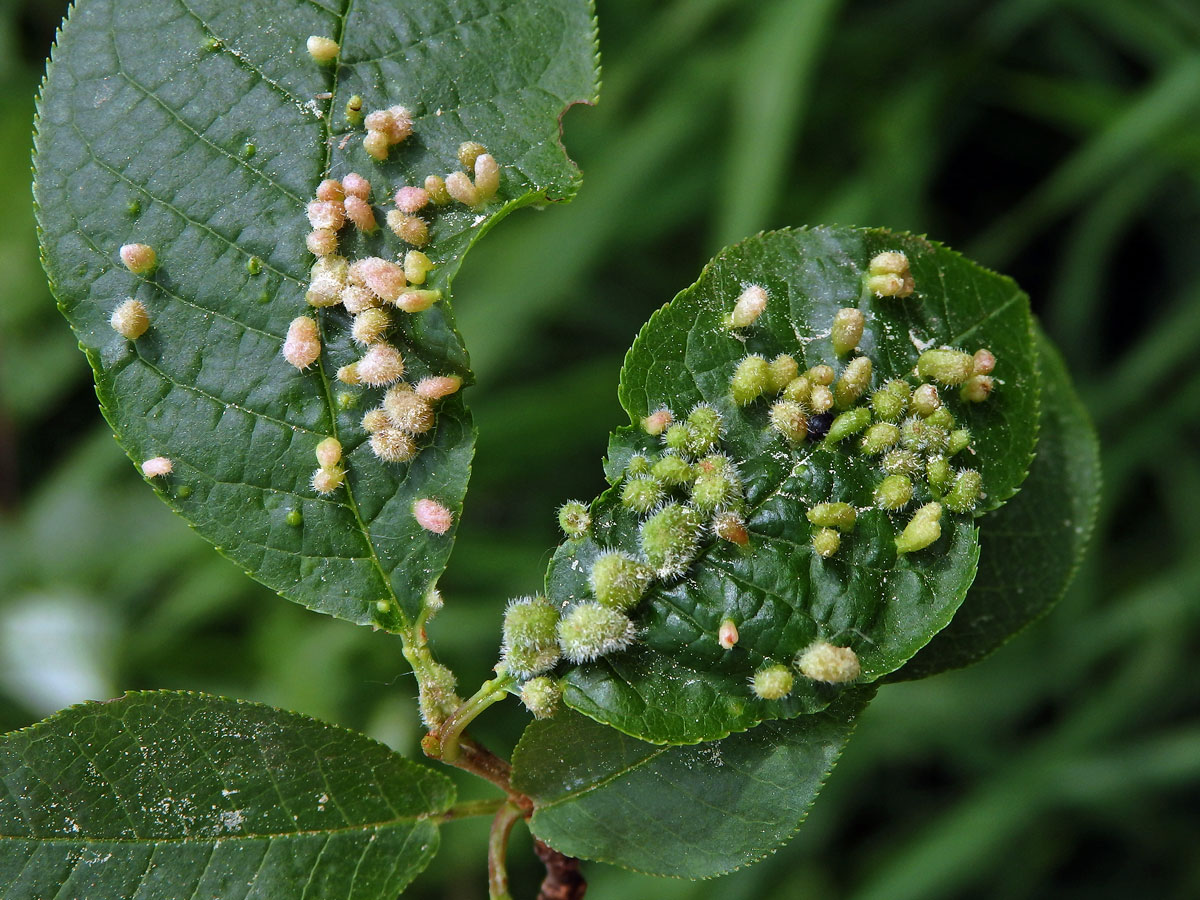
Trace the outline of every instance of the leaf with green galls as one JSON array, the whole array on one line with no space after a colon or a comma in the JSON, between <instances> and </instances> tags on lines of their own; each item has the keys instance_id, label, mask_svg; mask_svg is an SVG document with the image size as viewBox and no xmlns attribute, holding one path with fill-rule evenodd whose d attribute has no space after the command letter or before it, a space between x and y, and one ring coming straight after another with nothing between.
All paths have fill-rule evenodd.
<instances>
[{"instance_id":1,"label":"leaf with green galls","mask_svg":"<svg viewBox=\"0 0 1200 900\"><path fill-rule=\"evenodd\" d=\"M449 286L467 249L507 212L530 203L570 198L580 177L559 143L559 119L568 105L592 100L596 90L594 23L587 0L532 0L514 6L486 0L468 17L446 0L333 4L280 0L266 2L79 0L59 37L39 102L35 187L44 260L56 296L93 368L102 410L134 462L162 456L173 461L173 474L155 484L162 497L249 574L299 604L351 621L396 630L412 622L450 555L454 533L429 532L413 518L414 501L428 498L448 508L457 522L470 470L475 434L460 394L438 399L435 428L413 440L379 440L389 463L374 454L361 418L381 400L382 388L338 385L333 374L362 356L341 306L313 310L305 302L311 265L306 207L322 179L357 172L368 178L377 220L393 191L460 170L459 144L479 140L501 165L498 195L474 209L455 202L420 210L430 241L408 272L443 299L420 312L393 311L391 340L402 349L407 379L470 375L449 299ZM378 163L364 151L364 131L346 117L347 102L356 94L367 112L400 104L412 112L413 134ZM405 244L387 227L360 233L348 223L337 236L346 257L404 257ZM322 496L311 484L315 446L332 435L345 447L345 481ZM130 341L108 324L115 308L131 296L145 305L150 327ZM319 345L299 340L288 358L308 367L298 371L280 353L291 321L305 314L320 320ZM319 65L305 49L312 34L340 43L337 61ZM137 243L154 250L154 269L134 254L123 265L118 248ZM414 311L437 295L412 293Z\"/></svg>"},{"instance_id":2,"label":"leaf with green galls","mask_svg":"<svg viewBox=\"0 0 1200 900\"><path fill-rule=\"evenodd\" d=\"M980 570L966 600L950 624L889 680L920 679L978 661L1051 609L1067 589L1087 547L1097 516L1101 483L1098 446L1089 415L1075 391L1060 354L1040 331L1037 342L1043 384L1038 451L1020 493L1000 510L982 521Z\"/></svg>"},{"instance_id":3,"label":"leaf with green galls","mask_svg":"<svg viewBox=\"0 0 1200 900\"><path fill-rule=\"evenodd\" d=\"M391 900L431 861L439 842L437 817L453 803L454 787L445 776L417 765L364 736L277 709L205 695L165 692L131 693L120 699L74 707L31 727L0 737L0 779L8 788L0 797L0 894L9 900L42 900L51 896L131 900L139 898L318 896L330 900Z\"/></svg>"},{"instance_id":4,"label":"leaf with green galls","mask_svg":"<svg viewBox=\"0 0 1200 900\"><path fill-rule=\"evenodd\" d=\"M795 667L798 655L817 642L855 652L859 683L871 683L897 670L952 619L975 575L979 551L977 516L999 507L1017 491L1028 470L1037 434L1040 383L1028 300L1015 284L926 239L876 229L820 228L766 233L728 249L708 265L700 280L651 317L625 360L619 396L634 425L619 428L611 439L605 472L613 486L591 506L592 531L559 547L547 573L546 594L563 607L590 600L589 570L600 554L613 549L640 555L658 570L658 578L630 614L638 633L632 647L565 670L564 701L580 712L647 742L683 744L718 739L762 722L820 711L848 687L796 674L789 693L778 699L784 680L770 678L766 697L756 695L750 679L774 666ZM639 425L647 415L666 408L678 423L698 404L708 404L723 417L720 450L730 458L740 479L742 499L729 505L745 519L747 545L696 532L685 486L672 488L668 506L675 530L657 527L662 510L645 515L621 502L627 462L638 455L660 460L662 442ZM994 353L998 386L984 403L967 402L952 389L912 391L924 415L901 422L898 455L890 461L860 446L872 416L869 395L891 380L905 380L911 391L922 383L915 370L924 351L940 347ZM774 360L783 353L797 359L801 371L823 364L834 368L835 428L826 439L797 441L773 423L770 410L780 394L768 374L752 379L746 359ZM986 496L970 512L954 512L938 502L943 492L924 479L924 465L949 450L949 428L969 430L970 444L950 464L979 471ZM910 296L878 296L866 285L869 262L884 251L903 251L916 289ZM863 312L863 330L854 355L838 354L829 336L836 314L846 307ZM882 509L875 496L892 465L911 468L912 496L898 509ZM761 316L743 329L730 329L730 311L749 284L763 287L768 299ZM740 637L730 650L720 646L721 623L732 620Z\"/></svg>"}]
</instances>

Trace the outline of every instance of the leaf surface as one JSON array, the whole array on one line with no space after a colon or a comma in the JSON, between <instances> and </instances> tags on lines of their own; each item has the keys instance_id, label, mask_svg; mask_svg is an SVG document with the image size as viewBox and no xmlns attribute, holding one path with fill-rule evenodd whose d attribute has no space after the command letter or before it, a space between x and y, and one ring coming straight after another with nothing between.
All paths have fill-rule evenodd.
<instances>
[{"instance_id":1,"label":"leaf surface","mask_svg":"<svg viewBox=\"0 0 1200 900\"><path fill-rule=\"evenodd\" d=\"M49 897L160 900L194 897L248 898L309 896L332 900L392 900L428 863L439 845L436 817L453 802L454 788L446 777L414 764L364 736L277 709L199 694L147 692L72 708L38 724L0 738L0 893L8 900L44 900Z\"/></svg>"},{"instance_id":2,"label":"leaf surface","mask_svg":"<svg viewBox=\"0 0 1200 900\"><path fill-rule=\"evenodd\" d=\"M391 339L405 354L408 377L471 374L448 298L449 284L469 246L508 211L531 202L570 198L579 176L558 142L559 118L569 104L593 100L596 77L593 18L586 0L481 3L281 0L245 4L220 0L83 0L74 7L57 43L39 102L35 190L44 261L56 296L93 368L102 410L132 460L168 456L175 471L155 487L199 532L256 578L295 602L344 619L396 630L411 620L448 559L454 535L425 532L413 519L413 501L429 497L460 514L475 438L461 394L441 401L435 428L410 464L384 463L371 454L360 419L383 391L339 385L333 372L361 356L341 306L315 312L304 303L310 269L305 208L321 179L359 172L371 180L375 217L382 224L393 191L460 168L456 150L463 140L481 141L503 167L498 198L479 210L456 204L426 210L434 269L424 287L443 291L444 299L424 313L399 315ZM344 109L356 94L367 112L401 103L413 113L414 133L381 164L369 158ZM320 319L323 351L315 367L298 372L280 356L289 321L310 312ZM338 436L345 450L347 484L326 497L311 489L315 445L327 436ZM339 251L349 257L403 255L404 245L385 227L363 236L345 228ZM113 308L130 296L146 304L152 327L137 341L126 341L107 324ZM120 265L117 248L131 242L153 246L160 265L150 276L136 276ZM305 51L308 35L325 35L341 43L339 64L321 67Z\"/></svg>"},{"instance_id":3,"label":"leaf surface","mask_svg":"<svg viewBox=\"0 0 1200 900\"><path fill-rule=\"evenodd\" d=\"M1065 593L1086 551L1096 521L1101 485L1099 447L1091 420L1075 390L1060 354L1039 330L1038 345L1043 382L1041 420L1036 456L1020 493L1002 509L984 519L981 525L981 558L978 576L953 621L895 675L892 680L917 679L971 664L984 657L1046 613Z\"/></svg>"},{"instance_id":4,"label":"leaf surface","mask_svg":"<svg viewBox=\"0 0 1200 900\"><path fill-rule=\"evenodd\" d=\"M999 385L987 403L962 403L953 388L942 391L943 403L973 435L972 448L953 461L980 470L987 497L975 514L998 507L1019 488L1028 468L1037 432L1039 382L1027 299L1014 283L922 238L880 230L821 228L767 233L728 249L708 265L698 282L653 316L626 357L619 396L633 423L664 406L680 421L699 402L712 405L725 422L722 448L740 468L749 546L710 538L682 578L658 580L632 615L640 634L632 649L568 668L565 702L587 715L643 740L665 743L709 742L766 720L814 712L829 703L842 687L801 677L785 700L760 700L747 686L753 673L765 664L788 664L815 640L853 648L862 666L861 682L871 682L899 668L949 622L975 576L979 539L972 515L945 514L940 539L926 549L899 556L894 540L916 508L933 497L919 477L913 503L897 513L874 508L873 492L883 477L878 458L859 451L856 437L831 447L817 440L792 444L768 426L769 400L738 407L730 393L730 375L747 353L794 355L801 371L821 363L844 369L828 338L836 310L856 306L867 320L858 351L874 360L872 387L909 375L923 349L945 345L972 352L985 346L995 352ZM620 480L633 454L655 455L662 447L637 424L618 429L610 441L606 472L614 486L593 504L591 533L561 545L547 571L547 595L564 607L589 597L591 565L599 553L614 547L636 555L641 517L620 505ZM808 509L826 501L849 502L859 510L856 524L832 559L814 553ZM910 298L877 297L865 287L864 270L878 252L899 249L908 255L917 290ZM770 299L759 321L739 332L724 325L738 295L751 283L765 286ZM718 646L719 625L727 618L736 622L741 639L731 651Z\"/></svg>"},{"instance_id":5,"label":"leaf surface","mask_svg":"<svg viewBox=\"0 0 1200 900\"><path fill-rule=\"evenodd\" d=\"M873 691L861 688L846 692L822 712L790 720L769 722L748 732L700 745L666 746L644 743L570 711L529 725L514 755L514 784L534 800L531 831L551 846L568 855L603 861L654 874L688 878L709 878L758 861L788 840L798 828L841 753Z\"/></svg>"}]
</instances>

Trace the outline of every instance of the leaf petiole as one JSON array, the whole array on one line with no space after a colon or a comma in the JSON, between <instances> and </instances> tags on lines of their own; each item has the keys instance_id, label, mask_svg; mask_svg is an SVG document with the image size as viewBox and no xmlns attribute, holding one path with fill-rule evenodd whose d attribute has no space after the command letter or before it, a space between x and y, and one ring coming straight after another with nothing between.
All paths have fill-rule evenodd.
<instances>
[{"instance_id":1,"label":"leaf petiole","mask_svg":"<svg viewBox=\"0 0 1200 900\"><path fill-rule=\"evenodd\" d=\"M512 829L517 821L523 816L523 812L512 803L505 803L497 812L491 827L488 844L488 874L489 900L512 900L508 889L508 882L506 866L507 845Z\"/></svg>"},{"instance_id":2,"label":"leaf petiole","mask_svg":"<svg viewBox=\"0 0 1200 900\"><path fill-rule=\"evenodd\" d=\"M483 684L473 695L460 705L437 730L440 759L452 764L459 756L459 738L469 723L506 695L507 689L517 681L514 676L503 673Z\"/></svg>"}]
</instances>

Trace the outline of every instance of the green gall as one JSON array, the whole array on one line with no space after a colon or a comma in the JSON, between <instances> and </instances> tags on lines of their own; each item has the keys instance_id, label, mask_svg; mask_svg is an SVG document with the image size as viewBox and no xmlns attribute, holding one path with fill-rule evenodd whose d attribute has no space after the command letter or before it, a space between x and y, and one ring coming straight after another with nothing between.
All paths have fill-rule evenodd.
<instances>
[{"instance_id":1,"label":"green gall","mask_svg":"<svg viewBox=\"0 0 1200 900\"><path fill-rule=\"evenodd\" d=\"M859 407L838 415L833 421L825 438L827 443L834 444L866 429L871 424L871 412L865 407Z\"/></svg>"},{"instance_id":2,"label":"green gall","mask_svg":"<svg viewBox=\"0 0 1200 900\"><path fill-rule=\"evenodd\" d=\"M961 452L969 447L972 439L969 429L959 429L952 432L949 437L947 452L947 456L953 456Z\"/></svg>"},{"instance_id":3,"label":"green gall","mask_svg":"<svg viewBox=\"0 0 1200 900\"><path fill-rule=\"evenodd\" d=\"M383 308L370 308L353 317L351 332L352 339L357 343L366 346L379 342L384 336L391 325L391 318Z\"/></svg>"},{"instance_id":4,"label":"green gall","mask_svg":"<svg viewBox=\"0 0 1200 900\"><path fill-rule=\"evenodd\" d=\"M831 332L831 337L834 351L838 356L849 354L857 348L864 332L865 317L860 310L853 308L842 308L835 314Z\"/></svg>"},{"instance_id":5,"label":"green gall","mask_svg":"<svg viewBox=\"0 0 1200 900\"><path fill-rule=\"evenodd\" d=\"M343 449L339 439L332 437L328 437L319 442L315 449L315 455L320 466L325 467L336 465L341 461Z\"/></svg>"},{"instance_id":6,"label":"green gall","mask_svg":"<svg viewBox=\"0 0 1200 900\"><path fill-rule=\"evenodd\" d=\"M930 458L926 466L926 479L932 493L937 497L941 496L949 483L952 474L950 465L945 457L937 455Z\"/></svg>"},{"instance_id":7,"label":"green gall","mask_svg":"<svg viewBox=\"0 0 1200 900\"><path fill-rule=\"evenodd\" d=\"M625 469L626 476L633 476L649 474L651 466L651 463L648 457L642 454L635 454L630 457Z\"/></svg>"},{"instance_id":8,"label":"green gall","mask_svg":"<svg viewBox=\"0 0 1200 900\"><path fill-rule=\"evenodd\" d=\"M136 199L129 201L126 207L126 212L128 216L133 217L140 215L142 208L140 201Z\"/></svg>"},{"instance_id":9,"label":"green gall","mask_svg":"<svg viewBox=\"0 0 1200 900\"><path fill-rule=\"evenodd\" d=\"M558 519L559 527L568 538L579 538L586 535L591 525L591 518L587 507L580 501L571 500L563 504L558 511Z\"/></svg>"},{"instance_id":10,"label":"green gall","mask_svg":"<svg viewBox=\"0 0 1200 900\"><path fill-rule=\"evenodd\" d=\"M740 637L736 623L732 619L726 618L721 623L718 630L718 643L721 648L725 650L731 650L738 642Z\"/></svg>"},{"instance_id":11,"label":"green gall","mask_svg":"<svg viewBox=\"0 0 1200 900\"><path fill-rule=\"evenodd\" d=\"M936 387L931 384L922 384L913 392L910 404L910 411L918 416L928 417L941 407L941 400Z\"/></svg>"},{"instance_id":12,"label":"green gall","mask_svg":"<svg viewBox=\"0 0 1200 900\"><path fill-rule=\"evenodd\" d=\"M356 125L360 124L363 118L363 113L364 99L359 95L353 95L347 102L344 110L346 118L351 124Z\"/></svg>"},{"instance_id":13,"label":"green gall","mask_svg":"<svg viewBox=\"0 0 1200 900\"><path fill-rule=\"evenodd\" d=\"M561 689L555 681L545 676L539 676L524 683L521 688L520 697L523 704L533 715L537 719L544 719L554 715L558 708L562 694Z\"/></svg>"},{"instance_id":14,"label":"green gall","mask_svg":"<svg viewBox=\"0 0 1200 900\"><path fill-rule=\"evenodd\" d=\"M250 159L257 153L257 148L255 144L248 142L243 145L240 155L244 159Z\"/></svg>"},{"instance_id":15,"label":"green gall","mask_svg":"<svg viewBox=\"0 0 1200 900\"><path fill-rule=\"evenodd\" d=\"M208 52L214 52L218 50L223 46L220 40L214 36L210 35L204 39L201 44L202 49Z\"/></svg>"},{"instance_id":16,"label":"green gall","mask_svg":"<svg viewBox=\"0 0 1200 900\"><path fill-rule=\"evenodd\" d=\"M954 430L956 424L953 415L946 406L940 406L925 418L927 424L943 428L948 432Z\"/></svg>"},{"instance_id":17,"label":"green gall","mask_svg":"<svg viewBox=\"0 0 1200 900\"><path fill-rule=\"evenodd\" d=\"M780 664L772 664L759 669L752 678L751 683L753 693L759 698L765 700L776 700L784 698L791 692L794 681L792 673L788 667Z\"/></svg>"},{"instance_id":18,"label":"green gall","mask_svg":"<svg viewBox=\"0 0 1200 900\"><path fill-rule=\"evenodd\" d=\"M870 402L871 407L877 417L883 422L897 422L907 414L912 391L906 382L899 380L891 380L871 395Z\"/></svg>"},{"instance_id":19,"label":"green gall","mask_svg":"<svg viewBox=\"0 0 1200 900\"><path fill-rule=\"evenodd\" d=\"M915 417L907 418L901 426L901 443L907 449L918 453L933 454L942 454L946 451L949 439L949 435L945 428L932 424L928 420Z\"/></svg>"},{"instance_id":20,"label":"green gall","mask_svg":"<svg viewBox=\"0 0 1200 900\"><path fill-rule=\"evenodd\" d=\"M710 451L719 441L722 429L722 420L720 414L712 407L706 404L701 404L694 408L689 415L686 424L686 433L685 450L695 456L699 456Z\"/></svg>"},{"instance_id":21,"label":"green gall","mask_svg":"<svg viewBox=\"0 0 1200 900\"><path fill-rule=\"evenodd\" d=\"M649 435L654 436L660 435L669 427L673 420L673 415L670 410L664 408L660 408L642 419L642 427Z\"/></svg>"},{"instance_id":22,"label":"green gall","mask_svg":"<svg viewBox=\"0 0 1200 900\"><path fill-rule=\"evenodd\" d=\"M795 358L787 354L779 354L770 362L770 389L774 394L784 390L789 384L799 376L799 366Z\"/></svg>"},{"instance_id":23,"label":"green gall","mask_svg":"<svg viewBox=\"0 0 1200 900\"><path fill-rule=\"evenodd\" d=\"M896 539L897 554L905 554L921 550L938 540L941 534L940 520L944 509L940 503L932 502L919 508L915 513L901 534Z\"/></svg>"},{"instance_id":24,"label":"green gall","mask_svg":"<svg viewBox=\"0 0 1200 900\"><path fill-rule=\"evenodd\" d=\"M910 271L909 262L905 254L899 251L885 251L872 258L868 265L866 287L878 297L909 297L916 287Z\"/></svg>"},{"instance_id":25,"label":"green gall","mask_svg":"<svg viewBox=\"0 0 1200 900\"><path fill-rule=\"evenodd\" d=\"M419 682L419 710L422 721L429 729L436 728L443 722L461 705L462 701L455 692L456 679L452 671L439 663L431 662L424 667L423 677Z\"/></svg>"},{"instance_id":26,"label":"green gall","mask_svg":"<svg viewBox=\"0 0 1200 900\"><path fill-rule=\"evenodd\" d=\"M772 428L781 434L792 443L799 443L805 440L807 433L807 417L804 408L800 402L789 400L780 400L772 405L769 412L769 421Z\"/></svg>"},{"instance_id":27,"label":"green gall","mask_svg":"<svg viewBox=\"0 0 1200 900\"><path fill-rule=\"evenodd\" d=\"M816 384L811 387L809 405L812 410L817 413L822 413L831 409L834 404L834 392L826 385Z\"/></svg>"},{"instance_id":28,"label":"green gall","mask_svg":"<svg viewBox=\"0 0 1200 900\"><path fill-rule=\"evenodd\" d=\"M782 395L783 399L803 404L809 403L811 395L812 385L811 381L805 376L798 376L790 381L784 388Z\"/></svg>"},{"instance_id":29,"label":"green gall","mask_svg":"<svg viewBox=\"0 0 1200 900\"><path fill-rule=\"evenodd\" d=\"M261 259L255 256L249 258L246 264L247 272L252 276L256 276L260 275L263 269L263 265Z\"/></svg>"},{"instance_id":30,"label":"green gall","mask_svg":"<svg viewBox=\"0 0 1200 900\"><path fill-rule=\"evenodd\" d=\"M176 491L176 497L181 500L187 500L192 494L192 489L190 485L180 485Z\"/></svg>"},{"instance_id":31,"label":"green gall","mask_svg":"<svg viewBox=\"0 0 1200 900\"><path fill-rule=\"evenodd\" d=\"M559 622L557 632L562 655L571 663L580 664L626 649L633 643L636 633L633 624L627 616L621 612L593 602L582 602L568 609Z\"/></svg>"},{"instance_id":32,"label":"green gall","mask_svg":"<svg viewBox=\"0 0 1200 900\"><path fill-rule=\"evenodd\" d=\"M741 328L747 327L756 321L766 308L769 298L765 289L758 285L749 285L744 290L735 303L734 307L727 320L728 327Z\"/></svg>"},{"instance_id":33,"label":"green gall","mask_svg":"<svg viewBox=\"0 0 1200 900\"><path fill-rule=\"evenodd\" d=\"M627 555L619 552L610 552L600 555L593 564L589 579L596 600L602 605L627 612L640 601L653 579L654 573L649 567Z\"/></svg>"},{"instance_id":34,"label":"green gall","mask_svg":"<svg viewBox=\"0 0 1200 900\"><path fill-rule=\"evenodd\" d=\"M682 423L676 423L669 426L661 436L664 445L671 451L681 454L686 452L689 441L689 436L686 424Z\"/></svg>"},{"instance_id":35,"label":"green gall","mask_svg":"<svg viewBox=\"0 0 1200 900\"><path fill-rule=\"evenodd\" d=\"M895 446L900 441L900 430L898 426L889 422L882 422L871 425L867 430L861 444L862 452L872 455L878 455Z\"/></svg>"},{"instance_id":36,"label":"green gall","mask_svg":"<svg viewBox=\"0 0 1200 900\"><path fill-rule=\"evenodd\" d=\"M911 501L913 494L913 487L911 479L904 475L890 475L883 479L877 487L874 493L874 501L876 506L885 510L897 510L903 508Z\"/></svg>"},{"instance_id":37,"label":"green gall","mask_svg":"<svg viewBox=\"0 0 1200 900\"><path fill-rule=\"evenodd\" d=\"M849 683L857 679L861 673L860 662L854 650L848 647L840 647L824 641L815 641L796 657L795 667L802 675L811 680L835 684Z\"/></svg>"},{"instance_id":38,"label":"green gall","mask_svg":"<svg viewBox=\"0 0 1200 900\"><path fill-rule=\"evenodd\" d=\"M772 382L770 366L766 359L760 355L753 354L744 358L737 366L731 379L730 388L735 403L740 406L746 406L755 401L767 391Z\"/></svg>"},{"instance_id":39,"label":"green gall","mask_svg":"<svg viewBox=\"0 0 1200 900\"><path fill-rule=\"evenodd\" d=\"M666 578L682 575L698 554L703 524L696 510L670 502L641 525L639 540L642 555L661 577Z\"/></svg>"},{"instance_id":40,"label":"green gall","mask_svg":"<svg viewBox=\"0 0 1200 900\"><path fill-rule=\"evenodd\" d=\"M991 373L994 369L997 360L990 350L981 347L973 356L972 363L972 374L977 375L986 375Z\"/></svg>"},{"instance_id":41,"label":"green gall","mask_svg":"<svg viewBox=\"0 0 1200 900\"><path fill-rule=\"evenodd\" d=\"M312 35L307 39L306 47L313 60L319 64L327 64L332 62L337 58L340 48L338 43L330 38L316 35Z\"/></svg>"},{"instance_id":42,"label":"green gall","mask_svg":"<svg viewBox=\"0 0 1200 900\"><path fill-rule=\"evenodd\" d=\"M807 512L807 518L812 524L823 527L833 527L843 531L852 531L855 525L857 516L855 508L851 504L844 502L829 502L814 505Z\"/></svg>"},{"instance_id":43,"label":"green gall","mask_svg":"<svg viewBox=\"0 0 1200 900\"><path fill-rule=\"evenodd\" d=\"M833 384L835 373L831 366L822 364L812 367L804 374L812 384L817 385L829 386Z\"/></svg>"},{"instance_id":44,"label":"green gall","mask_svg":"<svg viewBox=\"0 0 1200 900\"><path fill-rule=\"evenodd\" d=\"M344 469L336 465L322 466L315 470L311 478L311 485L314 491L322 495L330 494L343 484L345 473Z\"/></svg>"},{"instance_id":45,"label":"green gall","mask_svg":"<svg viewBox=\"0 0 1200 900\"><path fill-rule=\"evenodd\" d=\"M860 356L850 361L834 386L834 392L836 403L840 408L848 408L862 396L870 386L873 366L869 358Z\"/></svg>"},{"instance_id":46,"label":"green gall","mask_svg":"<svg viewBox=\"0 0 1200 900\"><path fill-rule=\"evenodd\" d=\"M710 513L734 503L742 495L740 482L730 469L697 472L691 490L691 500L694 507L701 512Z\"/></svg>"},{"instance_id":47,"label":"green gall","mask_svg":"<svg viewBox=\"0 0 1200 900\"><path fill-rule=\"evenodd\" d=\"M947 386L961 385L972 374L974 363L972 355L961 351L950 349L931 349L923 352L917 360L917 372L920 377L927 378Z\"/></svg>"},{"instance_id":48,"label":"green gall","mask_svg":"<svg viewBox=\"0 0 1200 900\"><path fill-rule=\"evenodd\" d=\"M137 340L149 329L150 321L146 307L140 300L131 298L124 301L113 310L109 322L113 330L128 340Z\"/></svg>"},{"instance_id":49,"label":"green gall","mask_svg":"<svg viewBox=\"0 0 1200 900\"><path fill-rule=\"evenodd\" d=\"M831 528L821 528L814 532L812 538L812 544L816 553L823 558L828 559L835 555L840 547L841 539L839 532Z\"/></svg>"},{"instance_id":50,"label":"green gall","mask_svg":"<svg viewBox=\"0 0 1200 900\"><path fill-rule=\"evenodd\" d=\"M350 392L343 391L338 393L336 399L337 404L340 410L347 410L355 408L358 406L360 399L358 395Z\"/></svg>"},{"instance_id":51,"label":"green gall","mask_svg":"<svg viewBox=\"0 0 1200 900\"><path fill-rule=\"evenodd\" d=\"M419 248L425 246L429 240L429 231L427 223L422 219L416 216L408 215L396 209L391 209L386 216L386 221L389 228L396 236L407 243Z\"/></svg>"},{"instance_id":52,"label":"green gall","mask_svg":"<svg viewBox=\"0 0 1200 900\"><path fill-rule=\"evenodd\" d=\"M445 181L442 177L435 175L430 175L425 178L423 185L430 198L435 205L443 206L449 203L452 199L447 189Z\"/></svg>"},{"instance_id":53,"label":"green gall","mask_svg":"<svg viewBox=\"0 0 1200 900\"><path fill-rule=\"evenodd\" d=\"M651 466L651 475L664 484L671 486L679 486L691 481L693 477L693 468L688 462L678 455L668 454L663 456Z\"/></svg>"},{"instance_id":54,"label":"green gall","mask_svg":"<svg viewBox=\"0 0 1200 900\"><path fill-rule=\"evenodd\" d=\"M968 469L958 473L951 488L944 498L944 503L952 512L962 513L971 512L982 496L982 480L979 472Z\"/></svg>"},{"instance_id":55,"label":"green gall","mask_svg":"<svg viewBox=\"0 0 1200 900\"><path fill-rule=\"evenodd\" d=\"M517 598L511 601L505 610L502 632L502 660L508 672L519 678L526 678L549 671L558 661L560 657L557 634L559 616L557 608L543 596Z\"/></svg>"},{"instance_id":56,"label":"green gall","mask_svg":"<svg viewBox=\"0 0 1200 900\"><path fill-rule=\"evenodd\" d=\"M487 152L485 147L481 143L473 141L468 141L460 144L457 153L458 159L464 170L469 171L473 171L477 160L479 156Z\"/></svg>"},{"instance_id":57,"label":"green gall","mask_svg":"<svg viewBox=\"0 0 1200 900\"><path fill-rule=\"evenodd\" d=\"M899 474L913 476L922 470L922 463L917 454L909 450L900 449L886 452L881 461L881 467L886 474Z\"/></svg>"},{"instance_id":58,"label":"green gall","mask_svg":"<svg viewBox=\"0 0 1200 900\"><path fill-rule=\"evenodd\" d=\"M622 488L621 503L627 508L637 513L644 514L648 513L657 507L664 499L666 495L665 489L661 482L649 475L638 475L629 479Z\"/></svg>"},{"instance_id":59,"label":"green gall","mask_svg":"<svg viewBox=\"0 0 1200 900\"><path fill-rule=\"evenodd\" d=\"M303 522L303 515L299 510L293 509L289 509L285 517L285 520L288 525L292 527L299 527Z\"/></svg>"},{"instance_id":60,"label":"green gall","mask_svg":"<svg viewBox=\"0 0 1200 900\"><path fill-rule=\"evenodd\" d=\"M994 381L991 375L972 375L963 385L960 391L960 397L967 402L978 403L986 401L990 396L994 387Z\"/></svg>"},{"instance_id":61,"label":"green gall","mask_svg":"<svg viewBox=\"0 0 1200 900\"><path fill-rule=\"evenodd\" d=\"M433 263L426 254L418 250L408 250L404 258L403 267L406 279L410 284L419 285L424 283L429 272L433 267Z\"/></svg>"},{"instance_id":62,"label":"green gall","mask_svg":"<svg viewBox=\"0 0 1200 900\"><path fill-rule=\"evenodd\" d=\"M739 512L728 510L717 513L713 518L711 528L714 535L721 539L740 546L746 546L749 542L749 536L743 516Z\"/></svg>"}]
</instances>

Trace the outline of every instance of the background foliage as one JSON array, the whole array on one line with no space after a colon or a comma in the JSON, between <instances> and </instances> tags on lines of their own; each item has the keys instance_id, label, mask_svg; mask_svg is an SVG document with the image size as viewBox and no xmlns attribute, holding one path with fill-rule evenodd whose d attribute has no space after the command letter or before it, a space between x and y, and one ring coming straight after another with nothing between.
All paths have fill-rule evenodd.
<instances>
[{"instance_id":1,"label":"background foliage","mask_svg":"<svg viewBox=\"0 0 1200 900\"><path fill-rule=\"evenodd\" d=\"M478 683L492 662L502 600L535 589L557 538L551 509L568 496L591 497L604 486L599 460L609 428L623 420L614 388L622 354L648 313L690 282L714 250L760 228L823 221L921 230L1018 279L1064 352L1102 435L1106 484L1097 544L1068 599L1044 621L976 668L881 690L797 841L763 864L714 884L655 880L592 864L594 896L743 897L949 898L1187 896L1199 894L1200 686L1192 664L1200 645L1200 377L1189 363L1200 343L1194 236L1200 219L1200 8L1186 0L776 0L680 0L656 5L610 0L598 8L605 67L601 106L568 113L565 139L587 180L570 207L517 213L472 253L456 286L457 310L480 383L469 396L480 432L470 498L445 588L447 608L430 637L467 682ZM44 287L28 201L14 191L0 238L0 644L0 729L23 726L68 703L137 688L194 688L282 706L358 728L416 756L415 688L393 639L307 613L249 582L146 491L98 416L88 370ZM33 92L63 4L5 0L0 5L0 156L19 186L27 170ZM443 852L406 897L483 897L482 820L443 829ZM522 717L488 716L476 725L482 737L511 746ZM529 894L537 873L520 837L513 854L515 891Z\"/></svg>"}]
</instances>

